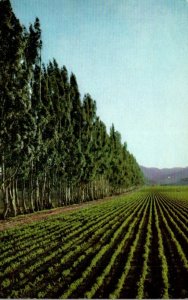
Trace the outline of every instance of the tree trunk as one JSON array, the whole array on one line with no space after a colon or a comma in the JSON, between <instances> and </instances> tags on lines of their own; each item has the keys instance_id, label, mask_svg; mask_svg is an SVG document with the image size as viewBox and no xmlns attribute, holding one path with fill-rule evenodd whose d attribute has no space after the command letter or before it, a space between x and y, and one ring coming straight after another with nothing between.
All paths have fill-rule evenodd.
<instances>
[{"instance_id":1,"label":"tree trunk","mask_svg":"<svg viewBox=\"0 0 188 300\"><path fill-rule=\"evenodd\" d=\"M64 190L64 184L62 182L61 177L59 180L59 199L58 200L59 206L61 206L65 205L65 200L64 193L65 195Z\"/></svg>"},{"instance_id":2,"label":"tree trunk","mask_svg":"<svg viewBox=\"0 0 188 300\"><path fill-rule=\"evenodd\" d=\"M41 194L41 199L40 200L41 204L41 208L44 209L45 207L45 199L46 185L47 175L46 177L46 173L45 171L44 180L42 185Z\"/></svg>"},{"instance_id":3,"label":"tree trunk","mask_svg":"<svg viewBox=\"0 0 188 300\"><path fill-rule=\"evenodd\" d=\"M24 213L27 213L28 211L28 209L26 203L26 197L25 199L26 195L25 191L26 192L25 182L23 179L22 186L22 205Z\"/></svg>"},{"instance_id":4,"label":"tree trunk","mask_svg":"<svg viewBox=\"0 0 188 300\"><path fill-rule=\"evenodd\" d=\"M6 171L5 173L5 164L4 155L2 155L2 182L1 187L3 198L3 203L4 207L3 212L3 217L5 220L7 216L10 211L10 205L8 197L8 188L9 187L5 186Z\"/></svg>"},{"instance_id":5,"label":"tree trunk","mask_svg":"<svg viewBox=\"0 0 188 300\"><path fill-rule=\"evenodd\" d=\"M29 188L28 193L29 191L28 198L29 196L30 208L31 212L34 212L35 211L34 206L33 191L33 186L32 175L30 175Z\"/></svg>"},{"instance_id":6,"label":"tree trunk","mask_svg":"<svg viewBox=\"0 0 188 300\"><path fill-rule=\"evenodd\" d=\"M70 200L71 202L70 195L70 186L66 187L66 205L70 205Z\"/></svg>"},{"instance_id":7,"label":"tree trunk","mask_svg":"<svg viewBox=\"0 0 188 300\"><path fill-rule=\"evenodd\" d=\"M17 210L15 197L15 193L14 184L13 186L12 181L10 185L8 188L8 196L10 201L11 215L13 215L15 217L17 214Z\"/></svg>"},{"instance_id":8,"label":"tree trunk","mask_svg":"<svg viewBox=\"0 0 188 300\"><path fill-rule=\"evenodd\" d=\"M6 219L8 215L10 212L10 205L8 195L8 188L4 186L2 187L3 199L4 206L3 215L3 219Z\"/></svg>"},{"instance_id":9,"label":"tree trunk","mask_svg":"<svg viewBox=\"0 0 188 300\"><path fill-rule=\"evenodd\" d=\"M38 211L39 211L39 181L37 176L35 183L35 210Z\"/></svg>"},{"instance_id":10,"label":"tree trunk","mask_svg":"<svg viewBox=\"0 0 188 300\"><path fill-rule=\"evenodd\" d=\"M51 189L50 178L48 178L48 187L47 202L47 208L49 209L53 207L52 203L51 194Z\"/></svg>"},{"instance_id":11,"label":"tree trunk","mask_svg":"<svg viewBox=\"0 0 188 300\"><path fill-rule=\"evenodd\" d=\"M20 203L19 195L18 186L18 180L17 178L13 181L14 191L15 197L15 201L17 209L17 214L22 214L22 209Z\"/></svg>"}]
</instances>

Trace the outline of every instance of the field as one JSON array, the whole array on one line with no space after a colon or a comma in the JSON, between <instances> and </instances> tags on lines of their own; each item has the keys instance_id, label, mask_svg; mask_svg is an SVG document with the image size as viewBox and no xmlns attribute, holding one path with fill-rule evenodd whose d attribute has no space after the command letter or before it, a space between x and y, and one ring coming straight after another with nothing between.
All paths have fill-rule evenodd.
<instances>
[{"instance_id":1,"label":"field","mask_svg":"<svg viewBox=\"0 0 188 300\"><path fill-rule=\"evenodd\" d=\"M144 188L140 191L76 210L67 214L60 214L31 224L0 232L0 298L6 298L112 298L188 298L188 189L180 187Z\"/></svg>"}]
</instances>

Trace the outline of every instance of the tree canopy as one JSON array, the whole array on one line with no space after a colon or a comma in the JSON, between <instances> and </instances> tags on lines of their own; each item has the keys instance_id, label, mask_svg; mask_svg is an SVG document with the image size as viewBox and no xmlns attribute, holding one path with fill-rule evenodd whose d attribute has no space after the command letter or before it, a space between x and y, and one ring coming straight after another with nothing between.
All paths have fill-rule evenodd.
<instances>
[{"instance_id":1,"label":"tree canopy","mask_svg":"<svg viewBox=\"0 0 188 300\"><path fill-rule=\"evenodd\" d=\"M60 67L55 59L46 65L42 64L41 53L42 44L40 22L38 17L28 30L21 25L13 11L9 0L0 0L0 162L1 170L0 181L3 198L4 208L3 216L12 215L48 208L59 205L66 205L95 199L121 192L143 183L143 177L135 158L128 152L126 144L122 144L120 133L116 131L113 124L109 134L105 125L97 114L96 102L89 93L81 99L79 88L75 74L69 75L65 66Z\"/></svg>"}]
</instances>

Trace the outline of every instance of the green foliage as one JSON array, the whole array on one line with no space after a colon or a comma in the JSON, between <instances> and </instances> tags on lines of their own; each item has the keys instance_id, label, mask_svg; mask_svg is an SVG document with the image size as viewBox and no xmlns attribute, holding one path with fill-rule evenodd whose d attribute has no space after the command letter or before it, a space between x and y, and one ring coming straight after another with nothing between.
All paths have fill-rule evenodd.
<instances>
[{"instance_id":1,"label":"green foliage","mask_svg":"<svg viewBox=\"0 0 188 300\"><path fill-rule=\"evenodd\" d=\"M121 144L121 136L112 125L109 135L104 124L96 114L96 103L89 94L86 94L82 101L76 77L73 73L69 76L66 67L60 68L55 59L46 65L42 64L41 50L42 46L40 22L38 17L28 30L22 26L12 10L10 0L1 0L0 5L0 40L4 42L0 46L0 165L2 169L0 180L4 203L4 216L31 211L35 211L53 207L52 196L56 201L56 205L64 205L96 199L116 193L121 193L129 188L143 184L143 178L136 160L128 151L125 144Z\"/></svg>"},{"instance_id":2,"label":"green foliage","mask_svg":"<svg viewBox=\"0 0 188 300\"><path fill-rule=\"evenodd\" d=\"M2 284L2 288L6 288L10 286L11 282L10 280L6 278L6 279L2 281L1 286Z\"/></svg>"}]
</instances>

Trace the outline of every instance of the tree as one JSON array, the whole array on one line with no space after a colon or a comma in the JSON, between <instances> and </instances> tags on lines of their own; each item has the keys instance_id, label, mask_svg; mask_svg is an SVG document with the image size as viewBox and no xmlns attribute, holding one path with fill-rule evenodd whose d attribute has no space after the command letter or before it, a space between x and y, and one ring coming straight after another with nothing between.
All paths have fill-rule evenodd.
<instances>
[{"instance_id":1,"label":"tree","mask_svg":"<svg viewBox=\"0 0 188 300\"><path fill-rule=\"evenodd\" d=\"M31 157L31 139L33 139L35 134L35 125L32 117L30 114L31 105L30 100L30 89L29 82L32 70L30 62L30 52L28 40L29 36L25 29L21 26L19 21L15 16L12 10L11 5L9 0L2 0L0 3L0 40L4 42L0 46L0 102L1 108L0 121L0 138L2 174L1 184L1 188L3 192L4 204L4 218L10 209L13 215L17 215L15 187L16 183L16 178L20 171L24 165L25 161Z\"/></svg>"},{"instance_id":2,"label":"tree","mask_svg":"<svg viewBox=\"0 0 188 300\"><path fill-rule=\"evenodd\" d=\"M100 198L113 193L122 192L126 189L143 183L143 178L139 167L134 156L129 153L125 144L122 145L120 133L112 125L109 135L104 124L97 115L96 103L89 94L86 94L82 101L77 80L74 74L69 75L65 66L61 69L55 59L46 65L42 65L41 51L42 45L40 23L38 17L28 31L22 26L12 10L10 0L0 0L0 42L0 67L0 165L1 169L0 180L0 186L3 195L4 209L3 216L48 208L52 208L54 199L55 205L61 205Z\"/></svg>"}]
</instances>

